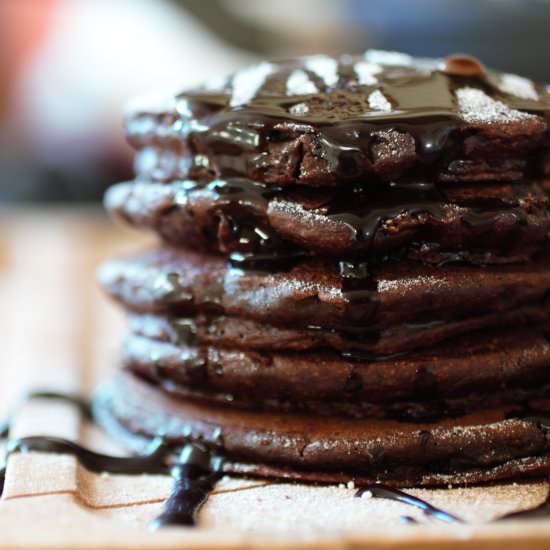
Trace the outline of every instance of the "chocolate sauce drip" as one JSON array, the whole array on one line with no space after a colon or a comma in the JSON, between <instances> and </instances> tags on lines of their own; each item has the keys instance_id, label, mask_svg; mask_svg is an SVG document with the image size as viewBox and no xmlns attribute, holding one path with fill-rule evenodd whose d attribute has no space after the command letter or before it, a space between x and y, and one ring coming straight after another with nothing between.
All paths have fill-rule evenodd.
<instances>
[{"instance_id":1,"label":"chocolate sauce drip","mask_svg":"<svg viewBox=\"0 0 550 550\"><path fill-rule=\"evenodd\" d=\"M339 263L340 274L342 281L342 292L348 302L347 309L347 316L351 324L363 325L369 322L376 312L378 304L377 281L371 276L371 269L368 262L352 262L344 261Z\"/></svg>"},{"instance_id":2,"label":"chocolate sauce drip","mask_svg":"<svg viewBox=\"0 0 550 550\"><path fill-rule=\"evenodd\" d=\"M175 462L172 461L178 449L159 438L152 441L149 453L131 457L116 457L95 452L75 442L60 438L45 436L34 436L8 441L8 453L37 451L50 453L69 454L75 456L83 466L92 471L120 474L161 474L170 472L174 479L174 487L161 515L149 525L153 529L171 525L192 526L196 524L196 516L220 476L222 462L221 458L212 455L211 451L199 443L190 443L184 446ZM355 497L360 497L368 491L375 498L386 498L418 508L427 516L446 523L465 523L461 519L418 498L397 489L380 484L371 484L363 487L356 492ZM48 391L40 391L28 394L24 400L35 398L62 400L74 404L92 420L90 403L78 396ZM496 520L543 518L550 516L550 494L545 501L533 509L508 514ZM526 410L513 416L535 423L545 430L550 426L550 412ZM0 472L0 497L5 483L5 466ZM399 519L404 523L418 523L412 516L403 516ZM9 423L6 423L0 434L3 439L9 435Z\"/></svg>"},{"instance_id":3,"label":"chocolate sauce drip","mask_svg":"<svg viewBox=\"0 0 550 550\"><path fill-rule=\"evenodd\" d=\"M449 205L453 204L436 184L417 182L392 183L375 186L349 185L336 194L327 194L326 203L321 203L328 218L346 225L350 230L352 257L338 262L342 281L342 290L349 303L348 310L349 325L354 328L369 324L377 309L377 286L372 274L378 262L385 260L384 256L373 254L373 246L377 233L386 221L405 213L413 217L428 215L437 220L444 220L448 214ZM231 178L224 182L216 180L207 184L221 187L223 191L221 202L214 198L214 209L221 214L231 212L231 241L241 243L244 251L232 252L229 257L231 265L240 269L276 271L290 269L297 261L312 257L312 253L302 250L278 237L268 226L265 219L256 225L251 212L247 211L247 207L265 200L265 186L243 178ZM463 215L463 223L471 227L477 235L491 232L503 214L515 217L518 237L525 222L525 213L503 200L469 199L465 200L470 211ZM464 261L459 251L452 257L446 256L446 261ZM508 235L507 241L512 247L515 240L513 235ZM244 217L246 222L234 221Z\"/></svg>"},{"instance_id":4,"label":"chocolate sauce drip","mask_svg":"<svg viewBox=\"0 0 550 550\"><path fill-rule=\"evenodd\" d=\"M328 214L329 218L344 223L352 230L354 241L358 244L362 244L361 250L368 254L371 251L376 232L385 220L395 217L405 212L409 212L412 216L417 216L422 213L427 213L437 219L445 217L446 213L444 207L448 200L443 191L434 184L421 182L396 183L392 182L370 189L357 185L338 193L336 197L329 205Z\"/></svg>"},{"instance_id":5,"label":"chocolate sauce drip","mask_svg":"<svg viewBox=\"0 0 550 550\"><path fill-rule=\"evenodd\" d=\"M191 526L196 525L196 515L208 497L209 493L214 487L220 476L219 470L220 460L213 460L209 450L199 444L191 444L184 447L177 462L171 469L171 474L175 481L171 494L164 506L164 511L150 525L150 529L157 529L164 526L172 526L176 525Z\"/></svg>"},{"instance_id":6,"label":"chocolate sauce drip","mask_svg":"<svg viewBox=\"0 0 550 550\"><path fill-rule=\"evenodd\" d=\"M213 456L207 448L196 443L189 443L183 447L175 464L169 467L178 449L161 438L152 440L148 454L129 457L118 457L95 452L73 441L61 438L48 436L31 436L7 441L7 455L16 452L30 452L34 451L58 454L68 454L76 457L80 464L90 471L132 475L170 473L174 478L174 488L171 495L165 504L164 511L151 525L154 529L167 525L195 525L196 514L209 495L220 475L221 459ZM75 395L49 391L35 391L26 395L22 401L33 399L48 399L65 401L75 405L88 420L94 421L91 404L83 398ZM0 497L3 492L5 482L6 466L5 461L0 470ZM9 436L10 424L8 420L1 429L0 438L5 439Z\"/></svg>"},{"instance_id":7,"label":"chocolate sauce drip","mask_svg":"<svg viewBox=\"0 0 550 550\"><path fill-rule=\"evenodd\" d=\"M427 516L441 521L447 523L465 523L461 519L449 513L434 506L423 500L408 494L400 490L381 484L371 484L361 488L356 492L355 497L360 497L365 493L370 492L374 498L383 498L410 505L419 509Z\"/></svg>"}]
</instances>

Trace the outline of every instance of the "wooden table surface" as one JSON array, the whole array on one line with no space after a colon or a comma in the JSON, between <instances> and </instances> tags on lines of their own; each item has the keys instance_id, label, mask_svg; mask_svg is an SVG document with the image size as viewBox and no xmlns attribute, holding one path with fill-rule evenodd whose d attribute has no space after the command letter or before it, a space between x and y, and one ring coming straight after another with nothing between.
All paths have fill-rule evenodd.
<instances>
[{"instance_id":1,"label":"wooden table surface","mask_svg":"<svg viewBox=\"0 0 550 550\"><path fill-rule=\"evenodd\" d=\"M33 453L29 456L12 454L9 461L5 495L0 504L0 548L64 547L69 548L266 548L499 548L550 548L550 522L515 523L441 527L436 525L387 527L382 519L373 528L343 527L349 518L337 518L343 528L331 531L305 531L295 536L284 531L292 524L278 525L281 537L264 534L243 523L238 507L264 507L272 525L277 525L277 514L289 518L290 499L285 510L269 502L269 496L282 491L310 503L309 514L322 514L322 506L335 506L333 515L344 510L369 510L368 505L342 495L346 489L273 486L251 501L253 485L218 491L220 495L205 511L204 528L169 530L157 533L147 532L145 519L157 513L169 488L169 480L95 475L84 471L72 458ZM151 236L114 225L100 209L62 208L0 210L0 323L2 368L0 372L0 412L5 415L14 407L19 396L30 388L54 388L88 394L116 368L118 350L124 327L122 315L102 294L96 285L95 270L101 261L113 255L127 253L154 241ZM75 438L101 440L102 435L86 433L76 412L60 405L54 407L38 404L19 412L15 431L23 434L36 429ZM543 499L547 487L540 485L517 487L518 491L538 491ZM482 493L469 493L461 512L468 514L468 502L478 502ZM222 526L217 519L208 528L208 516L224 516L224 505L228 519ZM499 499L499 487L487 491L487 498ZM241 500L223 494L232 492ZM344 498L346 509L338 503Z\"/></svg>"}]
</instances>

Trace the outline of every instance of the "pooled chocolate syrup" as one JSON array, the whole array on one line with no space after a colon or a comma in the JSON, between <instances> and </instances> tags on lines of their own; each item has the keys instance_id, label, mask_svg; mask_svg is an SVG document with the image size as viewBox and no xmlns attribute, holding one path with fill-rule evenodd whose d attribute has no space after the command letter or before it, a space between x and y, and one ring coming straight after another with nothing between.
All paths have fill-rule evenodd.
<instances>
[{"instance_id":1,"label":"pooled chocolate syrup","mask_svg":"<svg viewBox=\"0 0 550 550\"><path fill-rule=\"evenodd\" d=\"M149 453L130 457L118 457L95 452L75 442L61 438L48 436L31 436L7 441L7 455L16 452L41 452L72 455L88 470L96 472L106 472L116 474L163 474L170 473L174 478L174 488L171 495L165 504L163 513L151 524L154 529L167 525L180 525L191 526L195 524L196 514L209 495L219 477L221 459L212 456L207 448L197 443L189 443L183 447L174 463L178 448L165 442L161 437L151 441ZM48 391L38 391L27 394L23 401L34 399L48 399L66 401L76 406L88 420L94 421L91 404L83 398L70 394ZM5 461L0 471L0 498L2 494L5 481L6 468ZM10 423L6 422L0 433L0 438L5 439L9 437Z\"/></svg>"},{"instance_id":2,"label":"pooled chocolate syrup","mask_svg":"<svg viewBox=\"0 0 550 550\"><path fill-rule=\"evenodd\" d=\"M465 523L460 518L436 507L423 500L408 494L400 490L381 484L371 484L361 488L355 493L355 497L361 498L365 493L370 492L373 498L383 498L395 501L412 506L421 510L427 516L441 521L447 523Z\"/></svg>"},{"instance_id":3,"label":"pooled chocolate syrup","mask_svg":"<svg viewBox=\"0 0 550 550\"><path fill-rule=\"evenodd\" d=\"M298 137L311 138L313 144L307 143L316 159L322 159L325 173L330 173L332 181L342 182L356 179L364 174L378 142L386 132L399 131L414 137L416 158L424 168L440 165L461 143L460 130L464 125L455 95L457 89L468 87L480 89L512 108L548 117L550 104L543 86L535 86L541 100L524 99L502 91L498 74L487 72L479 61L469 56L453 55L442 61L402 59L398 61L371 60L362 56L344 56L339 59L322 56L272 64L262 63L245 69L213 87L184 92L177 97L176 113L165 114L151 124L163 125L163 133L178 151L183 143L192 165L191 171L224 177L248 176L252 173L265 174L276 180L270 173L273 167L263 159L266 151L275 150L280 164L289 163L282 171L298 181L303 173L313 179L317 169L309 170L302 150L295 161L291 147L286 156L284 147ZM129 120L129 133L139 133L140 117L133 122ZM154 131L144 142L155 143ZM302 77L302 84L296 86L296 74Z\"/></svg>"}]
</instances>

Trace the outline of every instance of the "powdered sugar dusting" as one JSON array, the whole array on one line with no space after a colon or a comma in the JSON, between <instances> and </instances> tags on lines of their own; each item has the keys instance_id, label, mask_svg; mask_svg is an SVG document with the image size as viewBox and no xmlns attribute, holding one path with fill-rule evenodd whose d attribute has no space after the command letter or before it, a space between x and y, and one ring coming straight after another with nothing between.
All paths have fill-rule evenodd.
<instances>
[{"instance_id":1,"label":"powdered sugar dusting","mask_svg":"<svg viewBox=\"0 0 550 550\"><path fill-rule=\"evenodd\" d=\"M300 69L295 69L289 76L286 87L288 95L294 95L313 94L319 91L313 82L312 82L306 72Z\"/></svg>"},{"instance_id":2,"label":"powdered sugar dusting","mask_svg":"<svg viewBox=\"0 0 550 550\"><path fill-rule=\"evenodd\" d=\"M232 81L233 92L230 101L230 106L234 107L248 103L256 94L265 82L267 77L275 71L276 67L272 63L263 62L244 69L235 74Z\"/></svg>"},{"instance_id":3,"label":"powdered sugar dusting","mask_svg":"<svg viewBox=\"0 0 550 550\"><path fill-rule=\"evenodd\" d=\"M365 52L364 57L367 61L377 64L393 66L409 66L413 64L413 59L410 55L399 52L370 49Z\"/></svg>"},{"instance_id":4,"label":"powdered sugar dusting","mask_svg":"<svg viewBox=\"0 0 550 550\"><path fill-rule=\"evenodd\" d=\"M499 86L500 90L511 95L524 99L537 101L539 100L539 96L532 81L526 78L513 74L503 74L501 77Z\"/></svg>"},{"instance_id":5,"label":"powdered sugar dusting","mask_svg":"<svg viewBox=\"0 0 550 550\"><path fill-rule=\"evenodd\" d=\"M415 529L443 529L454 530L456 526L430 522L420 511L405 504L381 498L373 498L367 494L362 498L354 498L354 491L350 491L345 484L338 486L318 486L283 483L275 483L261 488L212 495L200 513L199 520L201 526L225 532L229 529L247 533L268 534L274 538L295 537L306 537L312 541L323 537L352 533L358 537L375 532L389 538L388 527L409 536L411 527L399 523L403 515L412 516L420 523ZM548 490L546 482L529 482L525 483L509 483L479 487L424 489L408 489L407 492L457 516L474 525L485 523L505 514L535 506L545 499ZM468 532L468 527L461 525L460 532L464 537Z\"/></svg>"},{"instance_id":6,"label":"powdered sugar dusting","mask_svg":"<svg viewBox=\"0 0 550 550\"><path fill-rule=\"evenodd\" d=\"M329 87L334 87L338 81L338 64L336 60L326 55L316 55L314 56L306 57L304 63L306 68L319 76L325 83Z\"/></svg>"},{"instance_id":7,"label":"powdered sugar dusting","mask_svg":"<svg viewBox=\"0 0 550 550\"><path fill-rule=\"evenodd\" d=\"M354 66L354 71L357 77L358 84L363 85L372 85L377 84L378 80L375 75L381 72L382 68L378 64L365 61L358 61Z\"/></svg>"},{"instance_id":8,"label":"powdered sugar dusting","mask_svg":"<svg viewBox=\"0 0 550 550\"><path fill-rule=\"evenodd\" d=\"M480 89L467 87L456 90L456 96L461 116L468 122L473 123L478 122L491 123L495 123L499 122L503 123L512 122L536 118L534 115L516 110L509 107L500 101L493 99Z\"/></svg>"},{"instance_id":9,"label":"powdered sugar dusting","mask_svg":"<svg viewBox=\"0 0 550 550\"><path fill-rule=\"evenodd\" d=\"M375 90L369 95L368 99L368 103L370 108L377 111L390 112L392 111L392 106L388 99L384 96L380 90Z\"/></svg>"},{"instance_id":10,"label":"powdered sugar dusting","mask_svg":"<svg viewBox=\"0 0 550 550\"><path fill-rule=\"evenodd\" d=\"M294 115L301 116L305 115L309 112L309 108L307 104L303 102L300 102L290 107L289 112Z\"/></svg>"}]
</instances>

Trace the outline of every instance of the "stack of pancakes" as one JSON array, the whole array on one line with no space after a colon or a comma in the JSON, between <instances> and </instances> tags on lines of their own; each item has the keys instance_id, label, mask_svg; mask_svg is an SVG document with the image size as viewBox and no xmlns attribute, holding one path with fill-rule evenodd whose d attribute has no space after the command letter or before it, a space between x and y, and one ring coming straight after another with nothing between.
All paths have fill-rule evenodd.
<instances>
[{"instance_id":1,"label":"stack of pancakes","mask_svg":"<svg viewBox=\"0 0 550 550\"><path fill-rule=\"evenodd\" d=\"M129 110L125 124L129 141L136 150L136 180L111 187L105 201L114 216L158 233L162 244L138 256L108 262L99 273L103 285L128 311L130 329L123 351L123 371L101 398L102 415L136 446L158 434L177 444L196 439L223 455L225 471L316 481L379 480L400 485L471 482L550 472L550 447L546 435L550 374L550 258L547 252L550 218L549 91L517 75L490 72L476 59L456 55L443 60L417 59L391 52L370 51L360 56L314 56L278 63L262 63L163 102L137 104Z\"/></svg>"}]
</instances>

